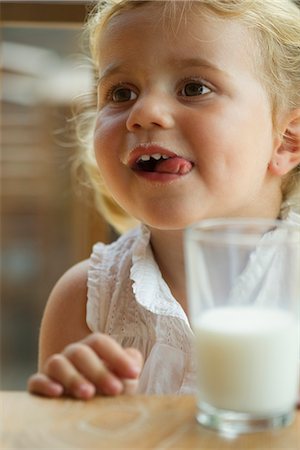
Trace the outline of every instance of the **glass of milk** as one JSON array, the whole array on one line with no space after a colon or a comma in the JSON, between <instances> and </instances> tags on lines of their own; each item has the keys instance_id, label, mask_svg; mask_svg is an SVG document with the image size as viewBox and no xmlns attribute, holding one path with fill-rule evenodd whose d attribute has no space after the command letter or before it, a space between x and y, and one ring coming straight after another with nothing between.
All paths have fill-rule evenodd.
<instances>
[{"instance_id":1,"label":"glass of milk","mask_svg":"<svg viewBox=\"0 0 300 450\"><path fill-rule=\"evenodd\" d=\"M185 235L185 248L189 315L194 335L194 346L197 370L198 395L197 408L197 420L203 425L227 434L233 435L284 426L293 420L299 389L299 355L300 263L300 226L283 221L259 219L214 219L200 222L187 229Z\"/></svg>"}]
</instances>

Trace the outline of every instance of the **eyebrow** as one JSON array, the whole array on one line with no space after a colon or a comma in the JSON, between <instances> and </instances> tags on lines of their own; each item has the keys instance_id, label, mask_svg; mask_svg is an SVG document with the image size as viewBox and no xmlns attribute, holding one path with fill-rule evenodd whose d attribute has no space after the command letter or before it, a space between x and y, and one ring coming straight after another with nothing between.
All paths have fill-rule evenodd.
<instances>
[{"instance_id":1,"label":"eyebrow","mask_svg":"<svg viewBox=\"0 0 300 450\"><path fill-rule=\"evenodd\" d=\"M176 58L172 58L168 61L168 65L177 67L179 69L184 69L190 67L199 67L199 68L203 67L212 70L228 77L230 76L227 72L211 62L205 59L201 58L187 58L181 59ZM99 85L107 78L114 75L114 74L123 72L123 68L127 66L127 62L120 61L114 62L105 67L98 80Z\"/></svg>"},{"instance_id":2,"label":"eyebrow","mask_svg":"<svg viewBox=\"0 0 300 450\"><path fill-rule=\"evenodd\" d=\"M102 83L105 79L115 74L115 73L119 73L122 72L121 68L125 66L125 63L124 63L120 61L109 64L103 71L104 72L100 72L100 75L98 79L98 84Z\"/></svg>"},{"instance_id":3,"label":"eyebrow","mask_svg":"<svg viewBox=\"0 0 300 450\"><path fill-rule=\"evenodd\" d=\"M199 58L195 57L197 58L185 58L183 59L173 58L170 60L170 64L173 65L177 66L179 69L183 69L187 67L199 67L199 68L203 67L214 71L224 75L229 76L228 72L227 72L215 64L208 60L204 58Z\"/></svg>"}]
</instances>

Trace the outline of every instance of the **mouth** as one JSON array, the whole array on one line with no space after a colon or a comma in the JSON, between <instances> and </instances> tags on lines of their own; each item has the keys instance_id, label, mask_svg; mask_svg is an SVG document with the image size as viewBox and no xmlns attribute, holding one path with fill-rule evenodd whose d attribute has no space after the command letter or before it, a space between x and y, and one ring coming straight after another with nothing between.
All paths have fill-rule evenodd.
<instances>
[{"instance_id":1,"label":"mouth","mask_svg":"<svg viewBox=\"0 0 300 450\"><path fill-rule=\"evenodd\" d=\"M188 173L192 170L194 164L189 160L184 157L180 156L173 152L160 146L154 145L140 145L134 149L129 158L129 167L136 172L151 173L177 175L184 175Z\"/></svg>"}]
</instances>

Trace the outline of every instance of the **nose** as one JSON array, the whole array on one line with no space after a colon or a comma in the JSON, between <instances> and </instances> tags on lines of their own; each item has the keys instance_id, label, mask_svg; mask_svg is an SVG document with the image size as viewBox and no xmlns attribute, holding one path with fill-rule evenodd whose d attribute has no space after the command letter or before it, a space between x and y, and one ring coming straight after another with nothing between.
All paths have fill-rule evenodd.
<instances>
[{"instance_id":1,"label":"nose","mask_svg":"<svg viewBox=\"0 0 300 450\"><path fill-rule=\"evenodd\" d=\"M139 129L143 129L148 130L157 127L168 129L174 127L174 115L171 101L158 93L146 93L137 98L129 113L126 123L127 129L130 131L135 131Z\"/></svg>"}]
</instances>

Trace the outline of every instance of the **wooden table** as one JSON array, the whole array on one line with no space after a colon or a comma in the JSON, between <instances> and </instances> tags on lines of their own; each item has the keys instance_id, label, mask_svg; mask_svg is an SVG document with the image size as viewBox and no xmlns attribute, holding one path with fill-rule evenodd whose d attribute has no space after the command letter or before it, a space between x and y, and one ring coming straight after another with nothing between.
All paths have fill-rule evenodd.
<instances>
[{"instance_id":1,"label":"wooden table","mask_svg":"<svg viewBox=\"0 0 300 450\"><path fill-rule=\"evenodd\" d=\"M2 392L0 396L1 406L1 449L82 449L86 450L91 449L140 449L185 449L216 450L231 449L246 450L250 449L261 450L300 450L300 410L297 411L296 419L291 426L274 431L244 435L235 439L227 439L210 430L201 427L194 419L195 401L193 397L185 396L177 397L173 396L151 397L142 396L110 398L98 397L87 402L69 399L50 399L33 396L25 392Z\"/></svg>"}]
</instances>

